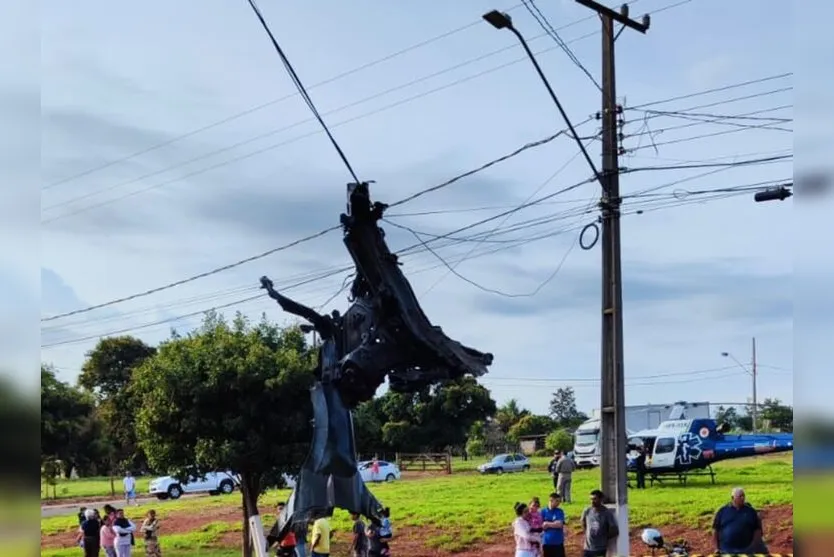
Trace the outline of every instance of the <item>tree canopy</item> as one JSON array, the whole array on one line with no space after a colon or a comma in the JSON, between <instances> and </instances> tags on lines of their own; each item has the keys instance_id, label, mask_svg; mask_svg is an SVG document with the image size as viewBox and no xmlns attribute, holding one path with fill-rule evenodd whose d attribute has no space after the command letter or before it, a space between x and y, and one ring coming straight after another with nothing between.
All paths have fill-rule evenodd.
<instances>
[{"instance_id":1,"label":"tree canopy","mask_svg":"<svg viewBox=\"0 0 834 557\"><path fill-rule=\"evenodd\" d=\"M574 429L584 422L588 420L588 416L578 410L576 403L574 391L572 387L559 387L552 395L550 406L550 414L557 426L561 428Z\"/></svg>"},{"instance_id":2,"label":"tree canopy","mask_svg":"<svg viewBox=\"0 0 834 557\"><path fill-rule=\"evenodd\" d=\"M156 355L144 362L135 372L131 390L141 401L136 422L139 443L153 469L169 472L180 478L217 470L229 470L240 475L245 517L257 513L257 499L264 489L276 485L282 473L296 473L310 444L312 412L309 391L314 379L312 354L307 348L303 334L298 328L280 329L264 320L254 327L239 314L230 325L220 316L209 313L199 329L185 336L176 336L161 344ZM250 550L246 521L243 534L245 553Z\"/></svg>"}]
</instances>

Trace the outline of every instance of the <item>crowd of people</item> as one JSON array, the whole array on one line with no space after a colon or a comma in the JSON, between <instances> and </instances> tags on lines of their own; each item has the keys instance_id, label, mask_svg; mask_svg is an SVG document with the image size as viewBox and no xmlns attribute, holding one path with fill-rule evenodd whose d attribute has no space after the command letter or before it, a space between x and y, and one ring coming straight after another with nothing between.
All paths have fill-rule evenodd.
<instances>
[{"instance_id":1,"label":"crowd of people","mask_svg":"<svg viewBox=\"0 0 834 557\"><path fill-rule=\"evenodd\" d=\"M161 557L161 551L158 538L160 523L154 510L148 510L144 520L138 529L132 521L125 516L123 509L118 509L108 505L103 505L103 515L96 509L81 508L78 515L79 523L77 542L83 550L84 557L100 557L103 550L105 557L131 557L133 548L136 544L134 535L139 534L143 535L145 553L147 557Z\"/></svg>"},{"instance_id":2,"label":"crowd of people","mask_svg":"<svg viewBox=\"0 0 834 557\"><path fill-rule=\"evenodd\" d=\"M529 503L518 502L514 504L515 518L511 525L515 541L515 557L566 557L565 547L567 520L565 512L561 507L564 498L558 493L553 491L550 495L547 507L541 508L539 497L533 497ZM731 501L723 506L716 512L713 522L713 541L716 554L769 554L763 538L763 526L759 513L746 501L744 489L734 488L731 494ZM604 494L599 489L590 492L590 505L584 508L579 517L578 525L582 535L582 557L605 557L609 543L619 535L619 526L615 513L604 504Z\"/></svg>"},{"instance_id":3,"label":"crowd of people","mask_svg":"<svg viewBox=\"0 0 834 557\"><path fill-rule=\"evenodd\" d=\"M331 557L331 544L334 533L328 517L322 517L312 521L295 523L288 534L279 541L268 536L267 541L267 551L274 547L276 557ZM359 513L350 513L352 523L350 549L351 557L390 557L389 541L393 538L393 530L390 518L390 507L382 509L382 519L379 524L370 523L366 525ZM285 502L279 502L276 510L279 515L284 510ZM307 552L308 532L310 535L309 556Z\"/></svg>"},{"instance_id":4,"label":"crowd of people","mask_svg":"<svg viewBox=\"0 0 834 557\"><path fill-rule=\"evenodd\" d=\"M547 507L541 508L539 497L533 497L529 503L517 502L514 507L516 517L512 524L515 541L515 557L566 557L565 545L567 522L566 514L562 508L563 498L557 491L550 494ZM579 523L583 537L583 557L604 557L610 539L615 538L619 533L617 521L614 513L603 504L604 496L600 490L593 490L591 494L591 504L584 509L579 518Z\"/></svg>"}]
</instances>

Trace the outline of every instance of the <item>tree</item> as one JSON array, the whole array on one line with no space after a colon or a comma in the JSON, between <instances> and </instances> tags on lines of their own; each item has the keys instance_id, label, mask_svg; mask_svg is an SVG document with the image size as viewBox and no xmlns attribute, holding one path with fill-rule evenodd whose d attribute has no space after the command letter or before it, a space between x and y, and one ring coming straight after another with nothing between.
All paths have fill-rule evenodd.
<instances>
[{"instance_id":1,"label":"tree","mask_svg":"<svg viewBox=\"0 0 834 557\"><path fill-rule=\"evenodd\" d=\"M509 432L510 428L518 422L522 418L530 414L529 411L520 407L517 400L513 398L508 401L498 409L495 414L495 419L498 424L505 435Z\"/></svg>"},{"instance_id":2,"label":"tree","mask_svg":"<svg viewBox=\"0 0 834 557\"><path fill-rule=\"evenodd\" d=\"M79 379L79 385L94 395L98 401L96 412L98 420L103 430L100 438L106 446L102 449L106 452L111 476L117 468L145 468L145 459L138 449L135 431L135 414L139 402L130 387L134 371L156 352L155 348L132 336L118 336L101 339L93 349L87 353Z\"/></svg>"},{"instance_id":3,"label":"tree","mask_svg":"<svg viewBox=\"0 0 834 557\"><path fill-rule=\"evenodd\" d=\"M552 395L550 406L550 415L559 427L563 428L572 429L576 428L584 422L588 420L588 416L581 412L577 409L574 391L572 387L559 387Z\"/></svg>"},{"instance_id":4,"label":"tree","mask_svg":"<svg viewBox=\"0 0 834 557\"><path fill-rule=\"evenodd\" d=\"M545 440L545 448L551 452L559 451L564 452L572 451L574 442L573 435L564 429L558 429L549 433Z\"/></svg>"},{"instance_id":5,"label":"tree","mask_svg":"<svg viewBox=\"0 0 834 557\"><path fill-rule=\"evenodd\" d=\"M731 406L729 407L719 406L716 412L715 418L716 424L727 424L730 430L738 429L739 416L735 408Z\"/></svg>"},{"instance_id":6,"label":"tree","mask_svg":"<svg viewBox=\"0 0 834 557\"><path fill-rule=\"evenodd\" d=\"M515 443L523 436L534 435L544 435L553 429L555 425L553 420L548 416L544 416L528 414L522 418L511 427L507 436L509 440Z\"/></svg>"},{"instance_id":7,"label":"tree","mask_svg":"<svg viewBox=\"0 0 834 557\"><path fill-rule=\"evenodd\" d=\"M774 399L766 398L760 406L759 412L759 416L762 420L766 420L770 423L770 427L782 432L793 432L793 408L789 406L781 404L780 399Z\"/></svg>"},{"instance_id":8,"label":"tree","mask_svg":"<svg viewBox=\"0 0 834 557\"><path fill-rule=\"evenodd\" d=\"M154 469L168 471L180 479L217 470L229 470L239 475L243 504L243 556L252 557L248 518L256 514L259 495L266 489L279 484L281 473L296 474L310 445L312 410L308 394L313 382L313 357L299 328L280 329L264 320L253 328L239 313L231 325L217 314L209 313L199 329L185 336L175 336L160 345L158 353L144 362L135 372L132 389L141 402L137 422L137 432L140 445Z\"/></svg>"},{"instance_id":9,"label":"tree","mask_svg":"<svg viewBox=\"0 0 834 557\"><path fill-rule=\"evenodd\" d=\"M94 402L88 394L57 379L54 368L47 365L41 365L41 448L42 462L51 461L50 470L54 469L56 462L60 462L65 476L69 476L71 470L78 465L88 463L93 456L93 442L96 438L97 426L93 413Z\"/></svg>"}]
</instances>

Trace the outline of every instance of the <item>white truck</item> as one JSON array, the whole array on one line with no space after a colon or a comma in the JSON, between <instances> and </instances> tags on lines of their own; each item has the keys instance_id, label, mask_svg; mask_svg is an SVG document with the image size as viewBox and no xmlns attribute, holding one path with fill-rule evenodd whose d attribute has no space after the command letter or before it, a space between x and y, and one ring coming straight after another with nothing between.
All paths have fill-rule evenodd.
<instances>
[{"instance_id":1,"label":"white truck","mask_svg":"<svg viewBox=\"0 0 834 557\"><path fill-rule=\"evenodd\" d=\"M627 435L640 430L657 428L662 421L669 420L704 418L710 418L710 407L708 402L700 402L690 403L681 401L676 403L632 406L626 407L625 411ZM601 454L600 443L600 418L594 417L579 426L574 433L574 447L573 451L574 459L578 468L586 468L599 466Z\"/></svg>"}]
</instances>

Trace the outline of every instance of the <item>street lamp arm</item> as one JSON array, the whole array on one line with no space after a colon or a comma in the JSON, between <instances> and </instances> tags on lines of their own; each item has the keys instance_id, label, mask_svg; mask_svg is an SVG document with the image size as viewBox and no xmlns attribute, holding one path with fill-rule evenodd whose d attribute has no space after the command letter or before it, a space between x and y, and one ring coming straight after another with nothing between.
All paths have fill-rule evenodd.
<instances>
[{"instance_id":1,"label":"street lamp arm","mask_svg":"<svg viewBox=\"0 0 834 557\"><path fill-rule=\"evenodd\" d=\"M484 15L483 18L498 29L508 28L518 39L535 68L541 80L545 86L550 96L568 127L573 138L577 143L585 159L594 173L595 178L599 181L602 186L604 191L608 191L608 185L596 167L575 129L563 107L534 55L523 36L513 25L511 19L506 15L496 11L492 11Z\"/></svg>"}]
</instances>

